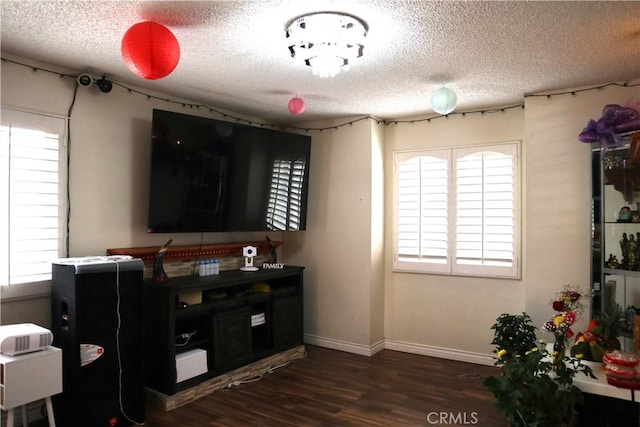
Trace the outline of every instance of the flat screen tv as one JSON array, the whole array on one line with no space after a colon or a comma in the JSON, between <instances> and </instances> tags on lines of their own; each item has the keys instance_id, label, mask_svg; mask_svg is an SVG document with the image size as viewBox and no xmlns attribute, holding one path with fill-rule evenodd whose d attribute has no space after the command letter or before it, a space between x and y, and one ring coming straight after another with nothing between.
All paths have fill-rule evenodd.
<instances>
[{"instance_id":1,"label":"flat screen tv","mask_svg":"<svg viewBox=\"0 0 640 427\"><path fill-rule=\"evenodd\" d=\"M307 204L311 137L303 135L154 109L152 120L151 160L148 220L148 233L226 232L233 231L298 231L306 229Z\"/></svg>"}]
</instances>

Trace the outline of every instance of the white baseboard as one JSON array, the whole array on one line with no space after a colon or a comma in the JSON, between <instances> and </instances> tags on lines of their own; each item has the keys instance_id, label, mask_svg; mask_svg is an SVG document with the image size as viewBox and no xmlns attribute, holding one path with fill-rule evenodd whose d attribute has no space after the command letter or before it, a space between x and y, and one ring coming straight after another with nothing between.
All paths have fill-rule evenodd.
<instances>
[{"instance_id":1,"label":"white baseboard","mask_svg":"<svg viewBox=\"0 0 640 427\"><path fill-rule=\"evenodd\" d=\"M428 356L476 364L493 366L495 360L491 354L472 352L461 350L418 344L392 340L385 340L385 349L387 349Z\"/></svg>"},{"instance_id":2,"label":"white baseboard","mask_svg":"<svg viewBox=\"0 0 640 427\"><path fill-rule=\"evenodd\" d=\"M304 339L305 343L318 346L366 356L371 356L384 349L384 341L382 340L370 346L343 341L334 339L305 334Z\"/></svg>"},{"instance_id":3,"label":"white baseboard","mask_svg":"<svg viewBox=\"0 0 640 427\"><path fill-rule=\"evenodd\" d=\"M313 345L348 352L365 356L372 356L383 349L387 349L409 353L433 357L476 364L492 366L495 360L491 354L479 353L433 346L405 342L393 340L382 340L370 346L306 334L304 336L304 342Z\"/></svg>"}]
</instances>

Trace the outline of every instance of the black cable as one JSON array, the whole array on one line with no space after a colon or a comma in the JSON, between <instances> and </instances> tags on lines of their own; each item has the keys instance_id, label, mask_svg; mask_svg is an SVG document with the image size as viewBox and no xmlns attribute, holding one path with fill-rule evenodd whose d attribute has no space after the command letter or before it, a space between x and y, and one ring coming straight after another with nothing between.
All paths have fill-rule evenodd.
<instances>
[{"instance_id":1,"label":"black cable","mask_svg":"<svg viewBox=\"0 0 640 427\"><path fill-rule=\"evenodd\" d=\"M123 385L122 381L123 375L122 357L121 348L120 337L122 325L121 302L122 298L121 293L120 275L121 273L119 261L114 260L116 271L115 283L116 299L116 314L117 324L115 333L117 361L118 365L118 402L120 411L129 422L139 426L145 426L144 420L139 422L131 418L124 409L123 396Z\"/></svg>"},{"instance_id":2,"label":"black cable","mask_svg":"<svg viewBox=\"0 0 640 427\"><path fill-rule=\"evenodd\" d=\"M77 98L77 94L79 85L77 81L76 81L73 94L72 101L68 109L67 120L66 157L67 172L66 183L66 195L67 209L66 222L65 245L65 257L69 257L70 249L70 237L69 239L70 229L71 203L70 194L70 169L71 147L71 117L74 105Z\"/></svg>"},{"instance_id":3,"label":"black cable","mask_svg":"<svg viewBox=\"0 0 640 427\"><path fill-rule=\"evenodd\" d=\"M164 98L146 93L114 81L111 83L125 89L129 92L141 95L151 99L157 100L172 104L181 105L185 108L206 109L211 113L215 113L227 119L232 119L239 123L244 123L252 126L269 127L276 129L291 129L295 130L312 131L336 130L342 127L351 126L355 123L364 120L370 120L374 121L378 124L390 125L391 124L429 122L435 119L447 119L451 116L458 115L465 116L471 114L503 113L507 110L517 108L525 108L523 103L510 106L484 109L461 112L453 112L446 115L437 115L420 119L406 120L378 119L368 115L336 125L318 128L300 127L287 124L267 124L245 119L228 114L213 107L205 104L182 102L168 98ZM574 96L581 92L600 90L609 86L628 87L640 86L640 83L634 84L615 82L574 90L563 91L545 94L525 94L523 98L534 97L545 97L550 98L553 96L566 95L568 94ZM2 57L0 57L0 60L29 68L35 71L42 71L59 75L62 77L69 77L76 78L76 76L61 73L33 66Z\"/></svg>"}]
</instances>

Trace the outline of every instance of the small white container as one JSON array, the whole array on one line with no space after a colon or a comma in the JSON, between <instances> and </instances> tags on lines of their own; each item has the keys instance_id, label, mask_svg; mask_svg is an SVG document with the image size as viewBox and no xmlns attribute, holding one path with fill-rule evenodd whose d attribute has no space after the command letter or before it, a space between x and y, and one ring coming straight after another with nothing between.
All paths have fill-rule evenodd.
<instances>
[{"instance_id":1,"label":"small white container","mask_svg":"<svg viewBox=\"0 0 640 427\"><path fill-rule=\"evenodd\" d=\"M176 382L178 383L205 373L207 372L207 354L206 350L200 349L196 349L175 355L177 375Z\"/></svg>"}]
</instances>

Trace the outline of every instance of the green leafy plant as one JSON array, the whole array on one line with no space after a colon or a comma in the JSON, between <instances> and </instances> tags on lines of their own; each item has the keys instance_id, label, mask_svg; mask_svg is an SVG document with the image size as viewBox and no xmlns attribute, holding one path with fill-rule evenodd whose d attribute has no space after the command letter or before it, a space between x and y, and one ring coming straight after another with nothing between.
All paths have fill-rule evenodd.
<instances>
[{"instance_id":1,"label":"green leafy plant","mask_svg":"<svg viewBox=\"0 0 640 427\"><path fill-rule=\"evenodd\" d=\"M579 358L571 356L552 357L544 341L537 341L536 330L529 315L522 313L521 315L503 314L498 317L495 324L490 328L494 330L494 338L492 342L495 347L496 360L495 365L502 368L502 375L487 377L483 383L496 397L496 407L506 416L511 427L554 427L574 425L575 420L574 413L575 408L582 400L582 394L579 388L573 385L573 378L579 371L594 378L591 368L582 364Z\"/></svg>"},{"instance_id":2,"label":"green leafy plant","mask_svg":"<svg viewBox=\"0 0 640 427\"><path fill-rule=\"evenodd\" d=\"M621 348L621 344L619 339L625 316L623 309L619 304L614 304L609 311L600 313L594 316L595 326L591 331L595 336L599 344L607 351L620 350Z\"/></svg>"},{"instance_id":3,"label":"green leafy plant","mask_svg":"<svg viewBox=\"0 0 640 427\"><path fill-rule=\"evenodd\" d=\"M603 355L608 351L621 350L621 344L619 338L624 322L624 314L620 305L616 304L607 312L596 314L590 322L586 331L578 333L570 350L572 355L582 354L585 360L598 362L602 362Z\"/></svg>"}]
</instances>

